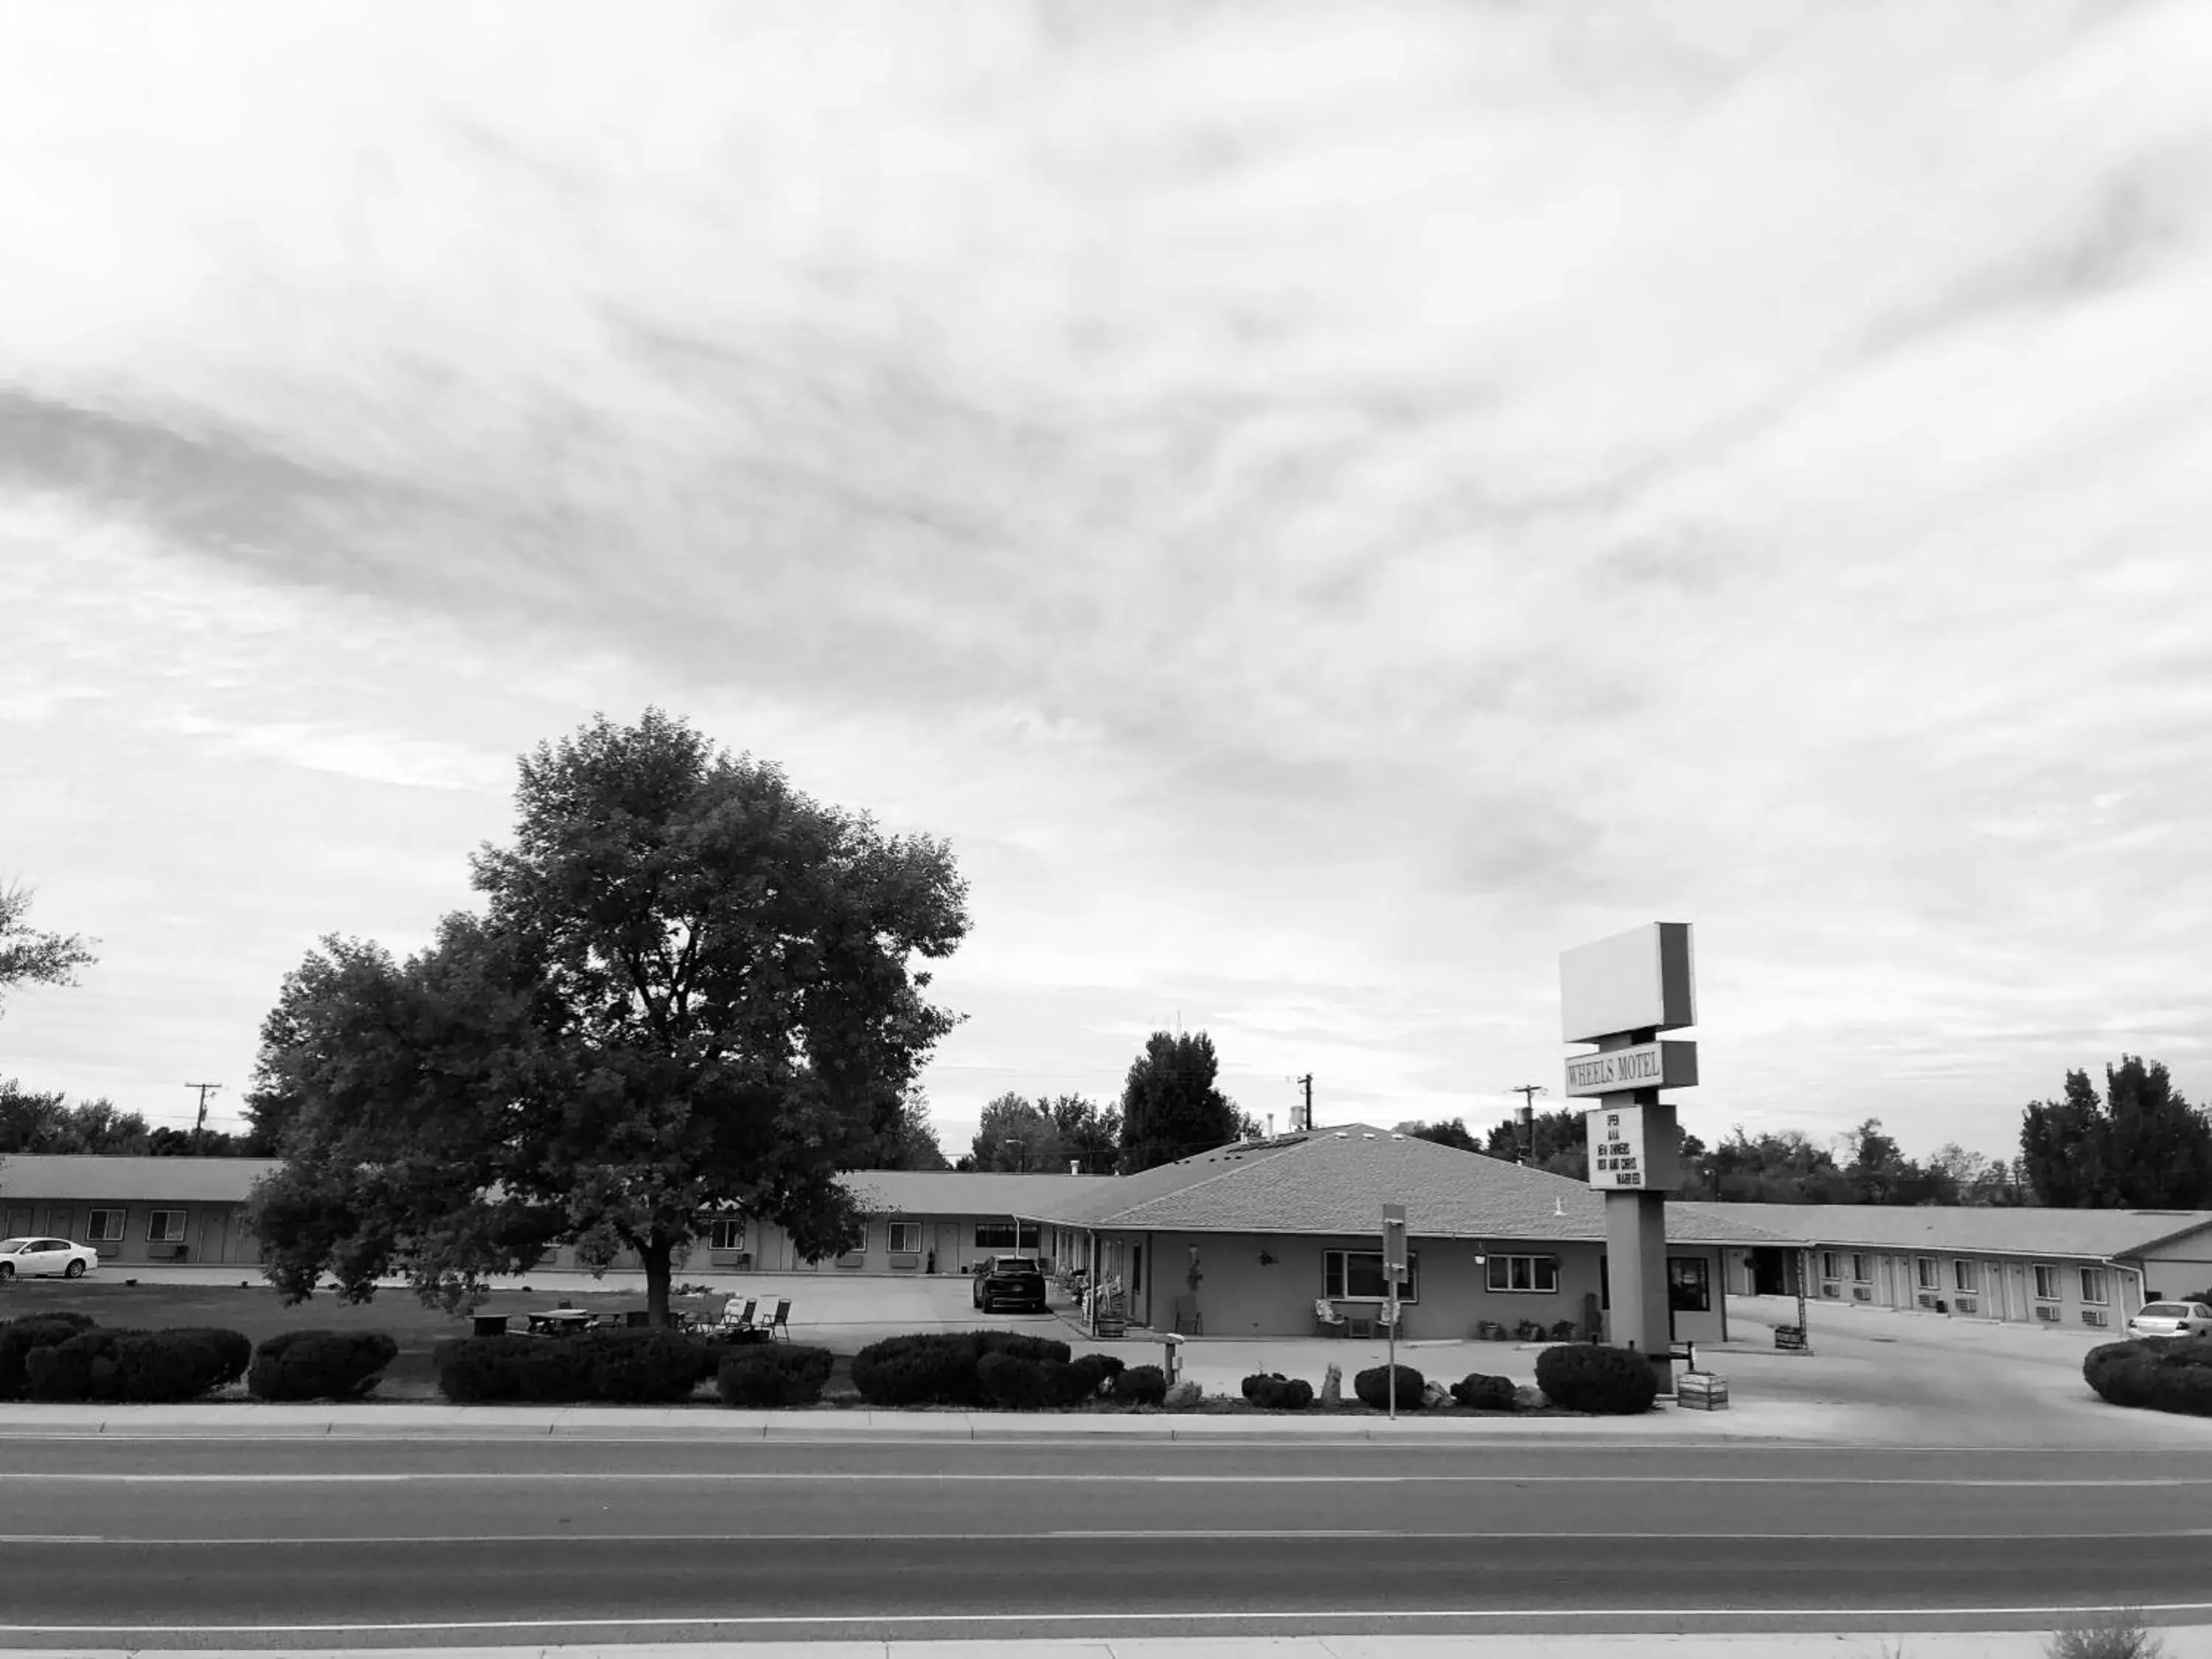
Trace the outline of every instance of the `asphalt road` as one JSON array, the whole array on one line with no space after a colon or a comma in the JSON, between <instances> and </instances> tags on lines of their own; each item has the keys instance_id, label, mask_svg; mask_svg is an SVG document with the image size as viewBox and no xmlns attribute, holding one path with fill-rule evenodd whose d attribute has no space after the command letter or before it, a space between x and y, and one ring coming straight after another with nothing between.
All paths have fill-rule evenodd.
<instances>
[{"instance_id":1,"label":"asphalt road","mask_svg":"<svg viewBox=\"0 0 2212 1659\"><path fill-rule=\"evenodd\" d=\"M2212 1454L2203 1450L1971 1453L1745 1446L1138 1444L1070 1447L969 1443L570 1442L137 1442L104 1437L0 1441L0 1642L16 1646L186 1644L285 1646L600 1641L1406 1632L2049 1626L2051 1609L2126 1603L2164 1609L2166 1623L2211 1620Z\"/></svg>"}]
</instances>

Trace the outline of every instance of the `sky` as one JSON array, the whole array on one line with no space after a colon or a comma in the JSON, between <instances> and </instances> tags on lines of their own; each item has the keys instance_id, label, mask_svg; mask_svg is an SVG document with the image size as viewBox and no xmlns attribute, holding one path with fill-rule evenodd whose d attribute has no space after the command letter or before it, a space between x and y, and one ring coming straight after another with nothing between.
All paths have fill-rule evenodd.
<instances>
[{"instance_id":1,"label":"sky","mask_svg":"<svg viewBox=\"0 0 2212 1659\"><path fill-rule=\"evenodd\" d=\"M1310 1072L1317 1121L1498 1121L1529 1082L1562 1104L1559 953L1656 919L1694 926L1702 1085L1679 1100L1693 1133L1796 1128L1824 1140L1876 1115L1907 1150L2015 1151L2021 1107L2130 1052L2165 1061L2192 1099L2212 1096L2212 11L2195 3L753 3L9 4L0 131L0 877L35 889L34 923L100 941L77 988L18 991L0 1018L0 1074L186 1125L201 1081L231 1127L283 976L332 933L416 950L471 893L468 853L512 834L516 757L589 720L664 707L823 799L950 842L970 884L974 931L936 981L963 1019L925 1077L949 1152L1003 1091L1112 1097L1150 1031L1208 1030L1237 1104L1283 1127Z\"/></svg>"}]
</instances>

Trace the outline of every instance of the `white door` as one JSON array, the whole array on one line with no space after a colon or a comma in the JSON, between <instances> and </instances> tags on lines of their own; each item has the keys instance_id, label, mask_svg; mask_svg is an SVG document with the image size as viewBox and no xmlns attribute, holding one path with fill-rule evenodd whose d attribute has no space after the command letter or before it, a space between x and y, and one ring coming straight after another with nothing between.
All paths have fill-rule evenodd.
<instances>
[{"instance_id":1,"label":"white door","mask_svg":"<svg viewBox=\"0 0 2212 1659\"><path fill-rule=\"evenodd\" d=\"M35 1274L51 1274L63 1273L69 1257L66 1242L49 1237L34 1240L31 1248L19 1264L19 1272Z\"/></svg>"}]
</instances>

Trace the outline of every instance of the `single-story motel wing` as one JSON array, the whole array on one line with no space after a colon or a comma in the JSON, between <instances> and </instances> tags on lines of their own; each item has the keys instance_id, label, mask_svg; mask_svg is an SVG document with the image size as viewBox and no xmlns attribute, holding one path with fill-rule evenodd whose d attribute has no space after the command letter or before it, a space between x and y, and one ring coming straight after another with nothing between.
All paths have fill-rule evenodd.
<instances>
[{"instance_id":1,"label":"single-story motel wing","mask_svg":"<svg viewBox=\"0 0 2212 1659\"><path fill-rule=\"evenodd\" d=\"M1379 1232L1384 1203L1405 1206L1412 1259L1410 1282L1401 1286L1402 1334L1415 1339L1470 1337L1480 1326L1604 1327L1607 1285L1602 1196L1581 1182L1356 1123L1232 1145L1129 1176L856 1170L845 1176L866 1215L864 1241L846 1256L806 1263L775 1224L733 1213L705 1217L682 1273L961 1275L994 1251L1036 1252L1056 1272L1079 1267L1116 1291L1131 1324L1209 1336L1300 1336L1370 1328L1384 1303ZM1668 1203L1668 1285L1677 1340L1725 1339L1727 1294L1794 1294L1800 1261L1814 1309L1869 1306L2048 1326L2117 1328L2145 1301L2212 1288L2212 1212L1739 1204L1677 1200ZM53 1235L94 1245L108 1269L178 1264L259 1267L259 1247L241 1217L253 1182L280 1166L270 1159L10 1155L0 1158L0 1225L7 1235ZM578 1271L571 1247L540 1259L545 1272Z\"/></svg>"}]
</instances>

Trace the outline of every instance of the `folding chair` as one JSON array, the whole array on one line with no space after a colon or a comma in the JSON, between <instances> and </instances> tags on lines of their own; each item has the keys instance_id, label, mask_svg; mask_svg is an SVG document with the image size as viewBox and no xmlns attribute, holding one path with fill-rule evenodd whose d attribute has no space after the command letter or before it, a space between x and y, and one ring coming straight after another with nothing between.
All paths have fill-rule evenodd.
<instances>
[{"instance_id":1,"label":"folding chair","mask_svg":"<svg viewBox=\"0 0 2212 1659\"><path fill-rule=\"evenodd\" d=\"M791 1340L787 1322L788 1316L793 1304L789 1298L780 1300L766 1328L772 1341L781 1334L781 1340Z\"/></svg>"},{"instance_id":2,"label":"folding chair","mask_svg":"<svg viewBox=\"0 0 2212 1659\"><path fill-rule=\"evenodd\" d=\"M742 1310L732 1316L732 1310L738 1308L738 1298L733 1295L724 1305L720 1320L710 1328L721 1333L736 1333L751 1330L758 1298L748 1298L744 1304Z\"/></svg>"}]
</instances>

